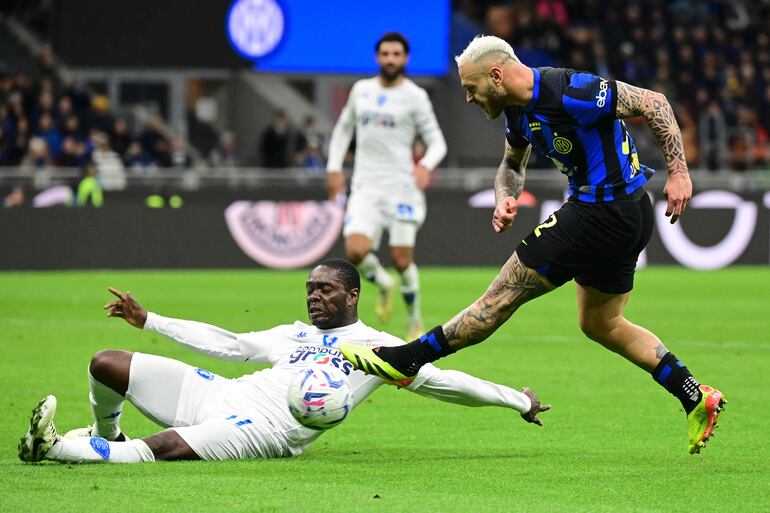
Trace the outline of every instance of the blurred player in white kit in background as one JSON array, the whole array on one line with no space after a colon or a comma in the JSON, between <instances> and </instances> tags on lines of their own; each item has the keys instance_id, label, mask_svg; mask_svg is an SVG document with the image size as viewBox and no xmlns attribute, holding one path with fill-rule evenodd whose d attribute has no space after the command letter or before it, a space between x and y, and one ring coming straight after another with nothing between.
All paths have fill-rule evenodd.
<instances>
[{"instance_id":1,"label":"blurred player in white kit in background","mask_svg":"<svg viewBox=\"0 0 770 513\"><path fill-rule=\"evenodd\" d=\"M343 232L347 259L356 265L362 276L376 285L380 291L376 313L383 323L390 318L395 283L372 250L378 249L383 230L389 231L390 260L400 274L401 290L408 314L407 339L417 338L424 331L420 310L418 270L413 260L413 251L417 233L426 216L424 190L430 182L430 174L446 155L446 144L426 91L404 76L409 53L409 42L400 33L387 33L376 43L376 56L380 69L378 76L360 80L354 84L331 137L327 168L330 199L338 199L345 190L345 177L342 171L344 158L354 133L356 137L355 163ZM415 164L413 160L413 146L417 135L426 145L426 154Z\"/></svg>"}]
</instances>

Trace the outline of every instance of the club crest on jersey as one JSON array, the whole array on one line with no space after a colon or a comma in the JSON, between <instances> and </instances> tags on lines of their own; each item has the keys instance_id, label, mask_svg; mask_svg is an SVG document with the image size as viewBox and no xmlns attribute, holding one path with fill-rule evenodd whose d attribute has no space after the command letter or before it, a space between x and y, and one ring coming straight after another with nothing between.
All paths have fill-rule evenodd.
<instances>
[{"instance_id":1,"label":"club crest on jersey","mask_svg":"<svg viewBox=\"0 0 770 513\"><path fill-rule=\"evenodd\" d=\"M377 100L377 104L380 106L384 105L387 99L386 95L382 94L378 96Z\"/></svg>"},{"instance_id":2,"label":"club crest on jersey","mask_svg":"<svg viewBox=\"0 0 770 513\"><path fill-rule=\"evenodd\" d=\"M322 344L326 347L330 347L334 345L337 341L338 337L334 336L324 335L322 340Z\"/></svg>"},{"instance_id":3,"label":"club crest on jersey","mask_svg":"<svg viewBox=\"0 0 770 513\"><path fill-rule=\"evenodd\" d=\"M559 153L563 154L567 154L572 151L573 145L571 141L563 137L558 136L553 139L553 146L555 150Z\"/></svg>"}]
</instances>

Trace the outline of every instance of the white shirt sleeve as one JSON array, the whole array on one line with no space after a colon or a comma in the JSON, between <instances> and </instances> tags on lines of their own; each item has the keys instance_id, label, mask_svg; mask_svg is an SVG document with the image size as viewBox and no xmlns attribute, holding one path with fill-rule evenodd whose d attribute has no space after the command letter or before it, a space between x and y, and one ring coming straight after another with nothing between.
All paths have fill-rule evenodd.
<instances>
[{"instance_id":1,"label":"white shirt sleeve","mask_svg":"<svg viewBox=\"0 0 770 513\"><path fill-rule=\"evenodd\" d=\"M430 363L422 366L413 382L404 389L423 396L448 402L472 407L489 406L499 406L511 408L523 413L528 412L531 407L530 399L524 394L512 388L481 379L460 371L439 369ZM404 345L404 341L385 332L372 330L366 338L371 342L381 346L395 346Z\"/></svg>"},{"instance_id":2,"label":"white shirt sleeve","mask_svg":"<svg viewBox=\"0 0 770 513\"><path fill-rule=\"evenodd\" d=\"M240 349L246 360L255 363L275 363L274 349L286 341L285 331L288 326L280 325L268 330L238 334L238 341Z\"/></svg>"},{"instance_id":3,"label":"white shirt sleeve","mask_svg":"<svg viewBox=\"0 0 770 513\"><path fill-rule=\"evenodd\" d=\"M356 83L351 90L347 101L333 130L329 145L329 154L327 164L327 172L334 172L341 171L343 166L345 156L356 128L355 100L357 88Z\"/></svg>"},{"instance_id":4,"label":"white shirt sleeve","mask_svg":"<svg viewBox=\"0 0 770 513\"><path fill-rule=\"evenodd\" d=\"M426 364L420 370L415 380L406 389L423 396L457 404L474 407L485 406L500 406L514 409L521 413L527 413L531 407L531 400L523 393L509 387L480 379L460 371L439 369L431 364Z\"/></svg>"},{"instance_id":5,"label":"white shirt sleeve","mask_svg":"<svg viewBox=\"0 0 770 513\"><path fill-rule=\"evenodd\" d=\"M436 168L446 155L447 151L447 146L442 132L438 123L431 102L426 92L422 91L422 101L418 102L417 109L415 113L415 123L419 134L426 145L426 153L419 162L423 166L432 171Z\"/></svg>"},{"instance_id":6,"label":"white shirt sleeve","mask_svg":"<svg viewBox=\"0 0 770 513\"><path fill-rule=\"evenodd\" d=\"M228 360L237 360L244 361L247 357L242 352L238 340L238 335L218 327L200 322L165 317L148 311L144 328L164 335L174 340L181 345L199 352L218 358Z\"/></svg>"},{"instance_id":7,"label":"white shirt sleeve","mask_svg":"<svg viewBox=\"0 0 770 513\"><path fill-rule=\"evenodd\" d=\"M244 333L234 333L219 327L196 321L185 320L165 317L149 312L143 329L154 331L172 339L184 347L221 359L243 361L249 361L255 363L272 363L273 351L280 342L284 326L277 326L269 330Z\"/></svg>"}]
</instances>

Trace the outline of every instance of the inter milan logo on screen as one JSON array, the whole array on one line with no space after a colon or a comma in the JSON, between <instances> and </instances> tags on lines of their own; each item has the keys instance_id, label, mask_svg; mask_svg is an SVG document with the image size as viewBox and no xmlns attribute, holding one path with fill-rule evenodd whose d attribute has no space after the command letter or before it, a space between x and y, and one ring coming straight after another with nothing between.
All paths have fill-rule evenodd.
<instances>
[{"instance_id":1,"label":"inter milan logo on screen","mask_svg":"<svg viewBox=\"0 0 770 513\"><path fill-rule=\"evenodd\" d=\"M227 31L230 42L236 51L245 57L252 59L262 57L273 51L282 39L284 32L284 15L276 0L236 0L231 6L227 16Z\"/></svg>"}]
</instances>

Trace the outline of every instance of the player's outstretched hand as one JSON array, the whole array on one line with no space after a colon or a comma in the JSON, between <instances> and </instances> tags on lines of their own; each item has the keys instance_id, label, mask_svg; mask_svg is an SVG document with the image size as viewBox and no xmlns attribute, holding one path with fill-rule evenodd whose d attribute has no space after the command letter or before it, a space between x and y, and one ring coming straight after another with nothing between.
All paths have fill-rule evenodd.
<instances>
[{"instance_id":1,"label":"player's outstretched hand","mask_svg":"<svg viewBox=\"0 0 770 513\"><path fill-rule=\"evenodd\" d=\"M522 391L531 401L531 407L529 411L520 415L526 421L541 426L543 425L542 421L539 419L538 414L548 410L552 407L550 404L543 405L533 391L529 387L525 387Z\"/></svg>"},{"instance_id":2,"label":"player's outstretched hand","mask_svg":"<svg viewBox=\"0 0 770 513\"><path fill-rule=\"evenodd\" d=\"M692 195L692 184L688 172L680 172L669 175L663 193L667 200L667 207L665 213L666 217L671 217L670 223L673 224L684 214L687 204Z\"/></svg>"},{"instance_id":3,"label":"player's outstretched hand","mask_svg":"<svg viewBox=\"0 0 770 513\"><path fill-rule=\"evenodd\" d=\"M122 292L112 287L108 287L108 291L119 299L110 302L105 305L103 309L108 310L107 317L117 317L125 319L128 323L135 327L142 329L146 321L147 316L147 312L130 294L130 292Z\"/></svg>"},{"instance_id":4,"label":"player's outstretched hand","mask_svg":"<svg viewBox=\"0 0 770 513\"><path fill-rule=\"evenodd\" d=\"M512 224L517 213L517 200L512 196L508 196L498 203L494 212L492 222L493 229L496 233L500 233L507 229Z\"/></svg>"}]
</instances>

